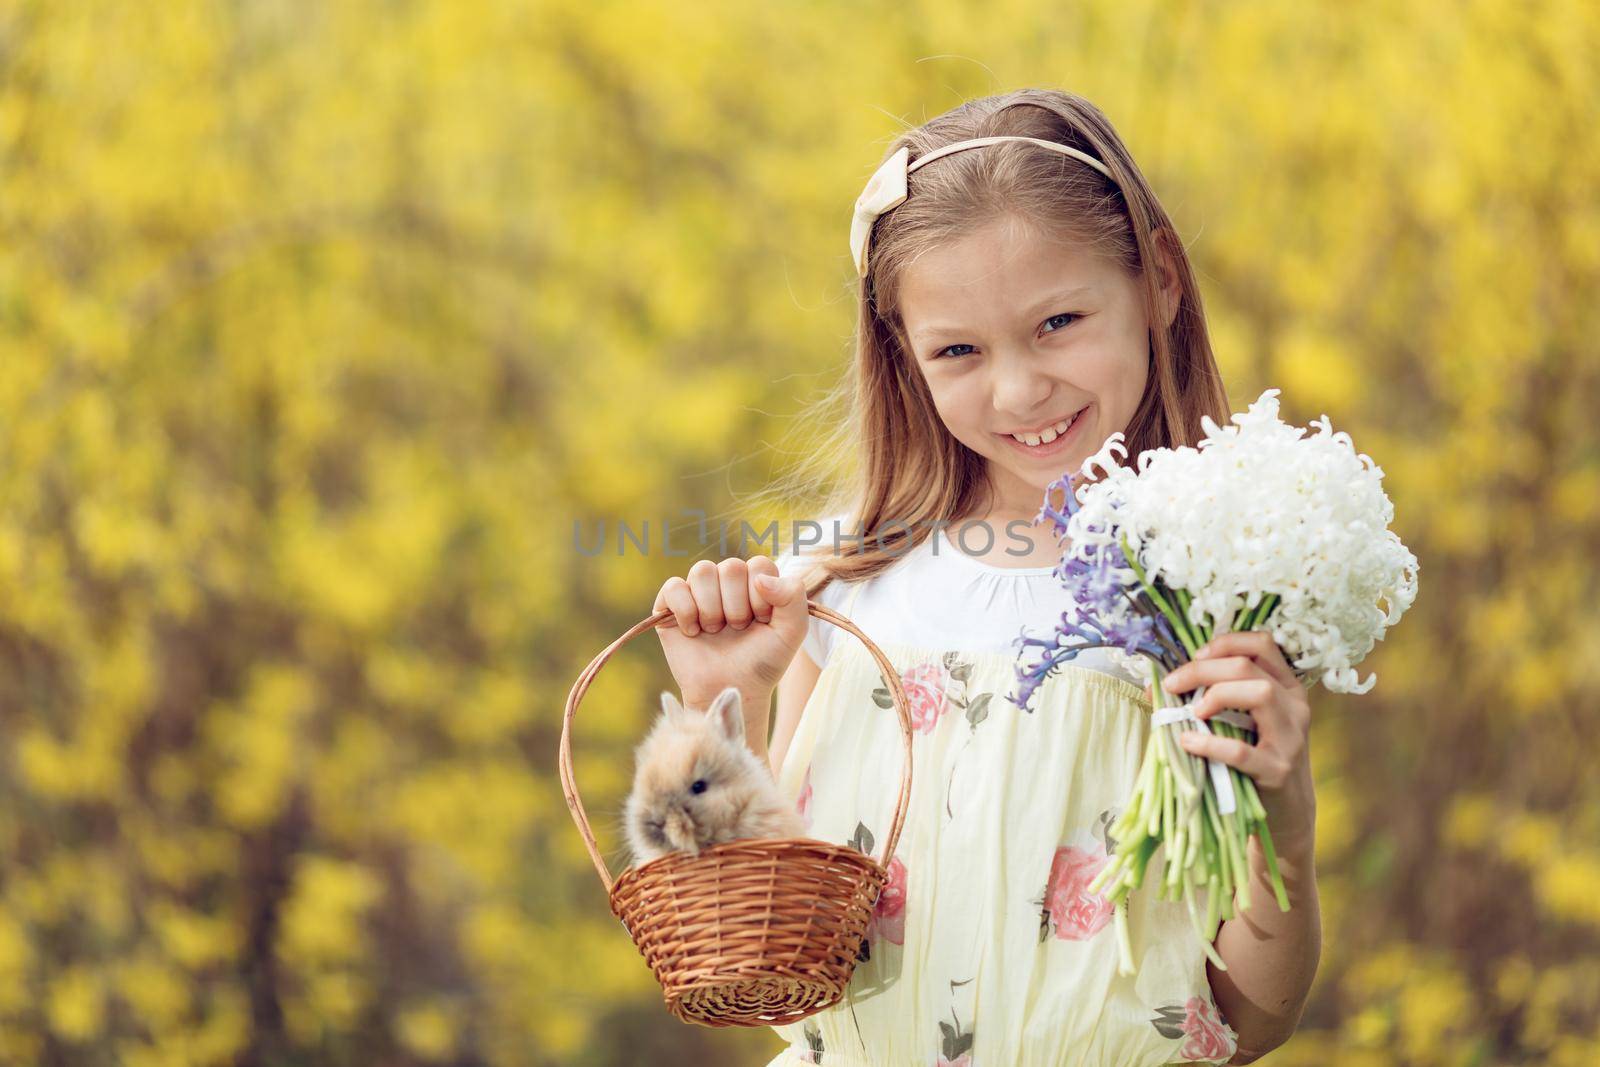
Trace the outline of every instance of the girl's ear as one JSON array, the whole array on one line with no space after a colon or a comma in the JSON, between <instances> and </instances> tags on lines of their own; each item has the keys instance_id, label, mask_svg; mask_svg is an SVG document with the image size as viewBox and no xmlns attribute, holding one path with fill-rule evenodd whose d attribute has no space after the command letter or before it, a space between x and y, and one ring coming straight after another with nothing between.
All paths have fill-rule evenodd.
<instances>
[{"instance_id":1,"label":"girl's ear","mask_svg":"<svg viewBox=\"0 0 1600 1067\"><path fill-rule=\"evenodd\" d=\"M1165 329L1170 329L1182 299L1182 287L1176 264L1173 243L1178 241L1177 235L1168 228L1152 231L1152 242L1155 248L1157 262L1156 278L1161 304L1159 311Z\"/></svg>"},{"instance_id":2,"label":"girl's ear","mask_svg":"<svg viewBox=\"0 0 1600 1067\"><path fill-rule=\"evenodd\" d=\"M744 741L744 727L742 711L742 700L738 688L730 687L723 690L714 701L706 713L717 730L730 741L740 743Z\"/></svg>"}]
</instances>

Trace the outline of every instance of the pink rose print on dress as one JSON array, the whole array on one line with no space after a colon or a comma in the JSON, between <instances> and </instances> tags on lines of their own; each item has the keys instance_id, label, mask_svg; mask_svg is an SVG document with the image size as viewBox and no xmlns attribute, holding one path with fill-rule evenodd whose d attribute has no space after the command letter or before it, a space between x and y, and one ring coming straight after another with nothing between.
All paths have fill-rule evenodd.
<instances>
[{"instance_id":1,"label":"pink rose print on dress","mask_svg":"<svg viewBox=\"0 0 1600 1067\"><path fill-rule=\"evenodd\" d=\"M1056 849L1044 895L1035 901L1041 908L1040 941L1046 941L1052 933L1062 940L1087 940L1105 928L1113 917L1113 904L1103 895L1089 892L1088 886L1110 860L1103 848L1097 843L1091 847L1068 845Z\"/></svg>"},{"instance_id":2,"label":"pink rose print on dress","mask_svg":"<svg viewBox=\"0 0 1600 1067\"><path fill-rule=\"evenodd\" d=\"M1170 1038L1186 1038L1178 1054L1179 1062L1229 1060L1237 1051L1236 1035L1220 1017L1214 1004L1204 997L1189 997L1185 1005L1172 1004L1158 1008L1158 1016L1151 1024L1164 1036Z\"/></svg>"},{"instance_id":3,"label":"pink rose print on dress","mask_svg":"<svg viewBox=\"0 0 1600 1067\"><path fill-rule=\"evenodd\" d=\"M876 902L857 953L857 962L865 962L871 959L871 946L874 940L880 938L894 944L903 945L904 937L907 872L905 865L898 857L892 857L887 867L887 878ZM874 847L874 837L865 824L860 822L847 844L863 854L871 855Z\"/></svg>"},{"instance_id":4,"label":"pink rose print on dress","mask_svg":"<svg viewBox=\"0 0 1600 1067\"><path fill-rule=\"evenodd\" d=\"M904 940L907 871L903 862L896 856L888 864L888 879L879 896L869 921L867 935L869 939L876 937L903 946Z\"/></svg>"},{"instance_id":5,"label":"pink rose print on dress","mask_svg":"<svg viewBox=\"0 0 1600 1067\"><path fill-rule=\"evenodd\" d=\"M1186 1016L1183 1029L1188 1038L1179 1054L1186 1059L1203 1060L1231 1058L1237 1050L1237 1044L1231 1031L1221 1019L1210 1002L1200 997L1190 997L1186 1004Z\"/></svg>"},{"instance_id":6,"label":"pink rose print on dress","mask_svg":"<svg viewBox=\"0 0 1600 1067\"><path fill-rule=\"evenodd\" d=\"M913 730L920 733L931 732L948 707L946 692L950 684L951 674L944 664L937 660L930 660L916 665L901 674L901 684L908 698L909 714ZM877 687L872 694L873 701L880 707L893 708L893 699L886 687Z\"/></svg>"}]
</instances>

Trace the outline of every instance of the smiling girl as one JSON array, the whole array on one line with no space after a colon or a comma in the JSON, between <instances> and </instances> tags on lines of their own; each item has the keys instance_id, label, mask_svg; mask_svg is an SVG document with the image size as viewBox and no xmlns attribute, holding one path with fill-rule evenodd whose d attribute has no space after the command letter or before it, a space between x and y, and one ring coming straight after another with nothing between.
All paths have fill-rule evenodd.
<instances>
[{"instance_id":1,"label":"smiling girl","mask_svg":"<svg viewBox=\"0 0 1600 1067\"><path fill-rule=\"evenodd\" d=\"M1028 1067L1247 1063L1286 1040L1296 1027L1320 954L1307 698L1273 643L1258 633L1218 636L1206 657L1169 676L1174 693L1210 685L1200 716L1222 711L1213 694L1257 718L1258 745L1194 736L1186 747L1256 774L1293 908L1257 908L1223 924L1215 945L1228 971L1211 969L1181 903L1160 901L1148 886L1129 900L1135 976L1121 977L1109 902L1086 888L1118 846L1109 831L1133 785L1149 729L1150 691L1112 650L1089 650L1043 683L1031 713L1012 705L1018 633L1044 634L1073 604L1052 572L1062 550L1039 515L1045 486L1123 431L1130 452L1195 443L1203 415L1225 424L1230 413L1185 247L1121 140L1094 105L1070 93L1031 89L972 101L898 137L857 204L850 243L861 282L849 447L859 459L859 480L834 498L841 529L861 540L825 538L825 552L700 562L663 585L655 607L675 613L658 633L687 705L702 708L727 684L744 692L749 740L809 821L811 835L871 850L892 821L903 738L878 667L855 640L805 614L807 596L850 617L887 653L912 701L914 784L905 827L845 1001L778 1032L789 1044L772 1065ZM1272 900L1263 858L1251 842L1252 899ZM769 740L766 717L775 687L779 711Z\"/></svg>"}]
</instances>

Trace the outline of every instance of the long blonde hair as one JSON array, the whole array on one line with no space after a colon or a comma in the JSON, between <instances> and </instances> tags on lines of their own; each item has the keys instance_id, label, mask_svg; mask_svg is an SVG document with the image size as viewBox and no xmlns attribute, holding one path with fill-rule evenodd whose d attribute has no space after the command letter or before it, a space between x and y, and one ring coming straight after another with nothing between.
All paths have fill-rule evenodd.
<instances>
[{"instance_id":1,"label":"long blonde hair","mask_svg":"<svg viewBox=\"0 0 1600 1067\"><path fill-rule=\"evenodd\" d=\"M1228 398L1209 343L1197 282L1174 226L1105 115L1086 99L1064 91L1032 88L972 100L895 138L883 159L908 146L911 160L956 140L1011 134L1054 140L1085 152L1105 163L1116 183L1085 164L1022 142L1003 142L946 157L910 175L908 200L878 219L871 236L868 271L859 283L854 370L805 414L831 420L832 428L795 474L776 483L764 497L792 500L830 487L823 514L846 516L847 533L867 533L865 543L845 542L851 551L818 553L805 583L810 597L835 578L853 582L881 572L931 535L935 519L954 523L984 505L990 490L983 461L945 429L921 373L913 364L899 305L900 282L905 268L926 250L957 240L1003 216L1016 216L1042 233L1068 239L1108 257L1141 282L1148 322L1162 323L1159 272L1143 266L1156 263L1158 246L1178 278L1182 298L1169 328L1152 328L1147 388L1124 434L1130 458L1149 448L1192 445L1203 436L1202 415L1227 423ZM834 468L839 457L860 457L854 471Z\"/></svg>"}]
</instances>

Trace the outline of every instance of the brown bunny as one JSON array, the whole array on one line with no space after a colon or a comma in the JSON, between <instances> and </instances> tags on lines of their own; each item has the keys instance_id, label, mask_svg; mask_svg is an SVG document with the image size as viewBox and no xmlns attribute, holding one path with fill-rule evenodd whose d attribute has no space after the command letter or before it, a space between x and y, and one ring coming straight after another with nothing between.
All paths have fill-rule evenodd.
<instances>
[{"instance_id":1,"label":"brown bunny","mask_svg":"<svg viewBox=\"0 0 1600 1067\"><path fill-rule=\"evenodd\" d=\"M803 837L806 831L798 814L785 803L766 765L746 746L741 696L736 688L724 688L704 714L684 708L670 692L662 692L662 714L637 749L634 786L625 806L625 829L637 866L673 851L697 855L701 848L736 839Z\"/></svg>"}]
</instances>

